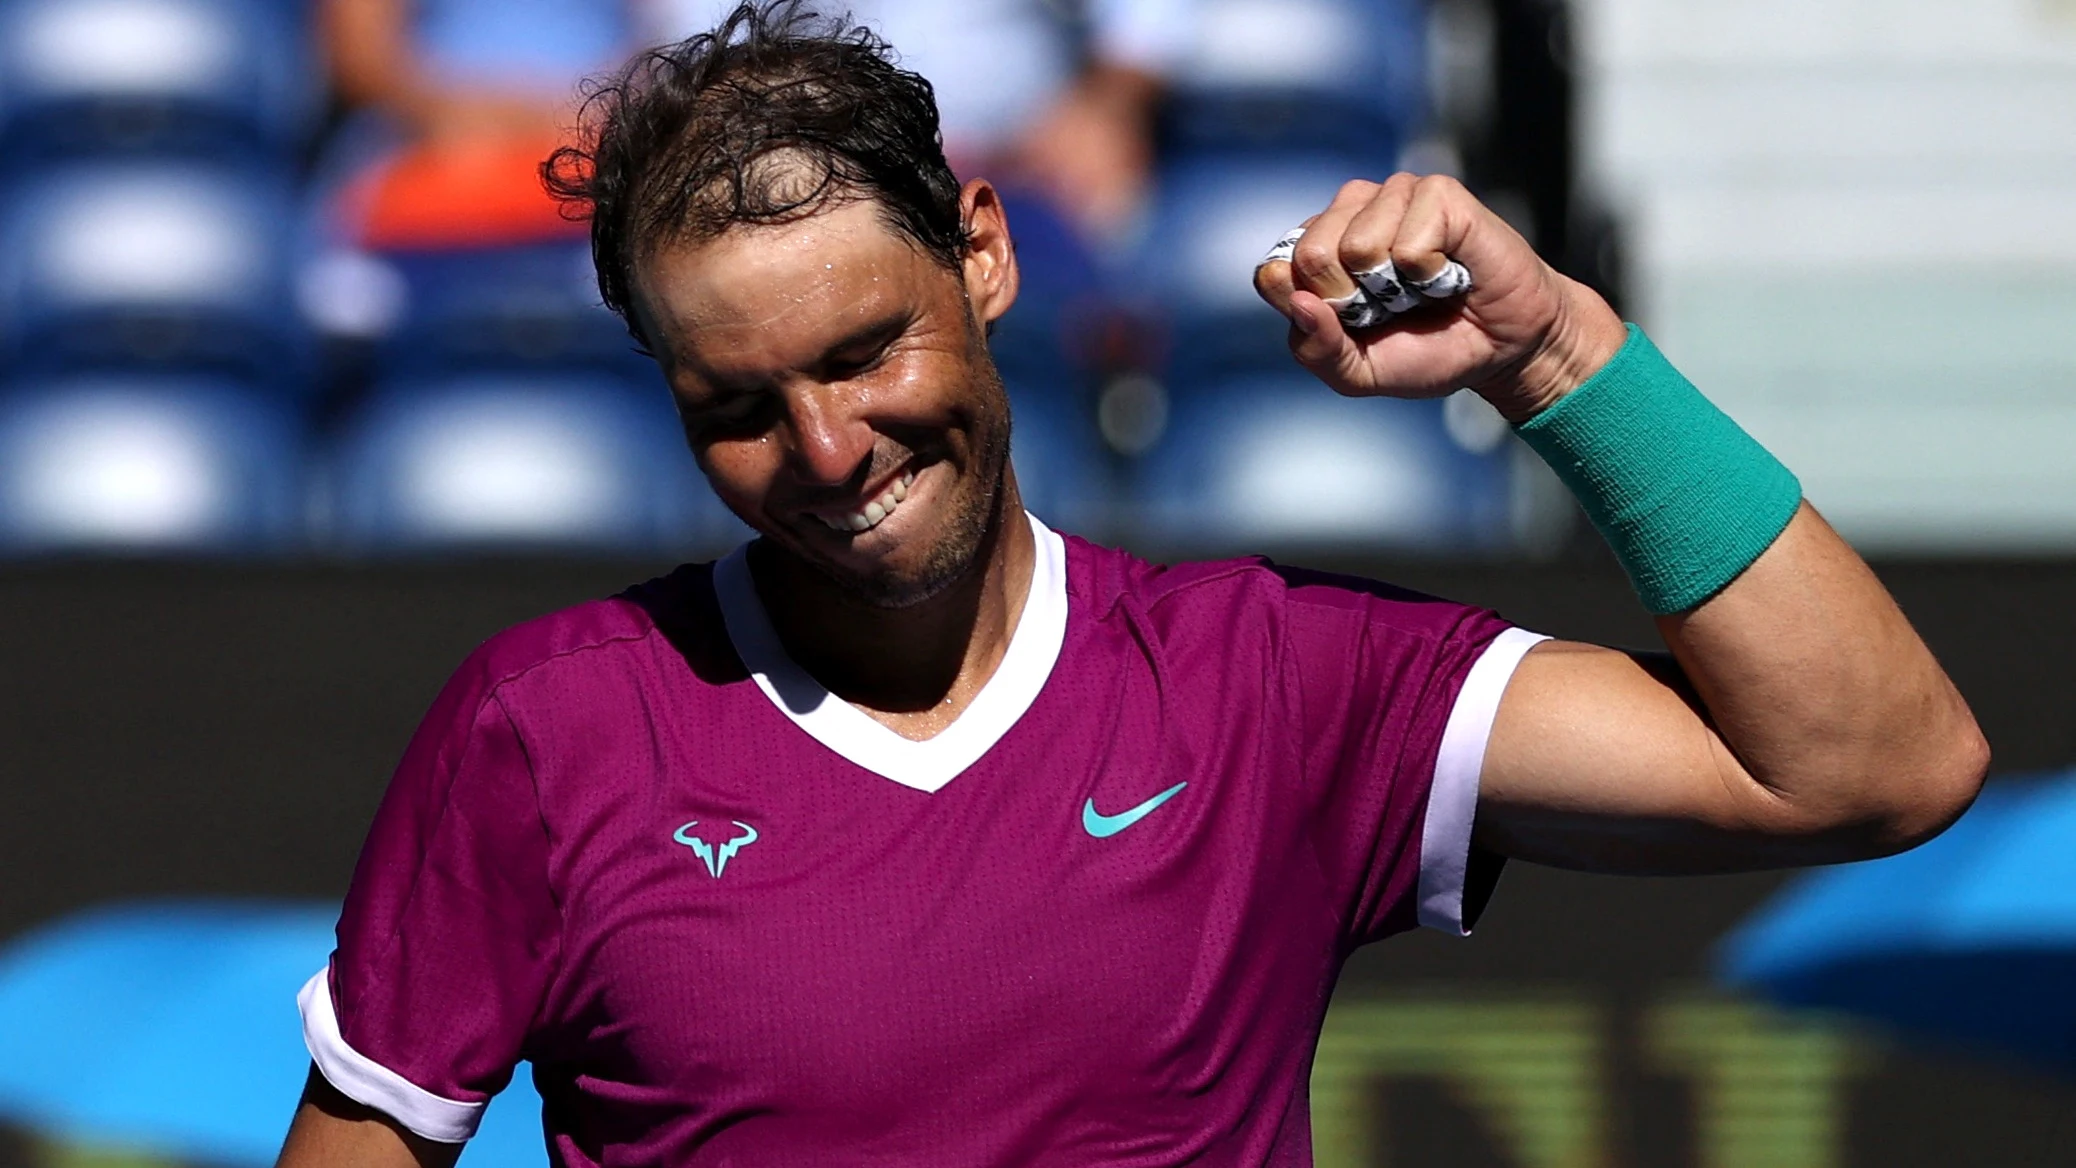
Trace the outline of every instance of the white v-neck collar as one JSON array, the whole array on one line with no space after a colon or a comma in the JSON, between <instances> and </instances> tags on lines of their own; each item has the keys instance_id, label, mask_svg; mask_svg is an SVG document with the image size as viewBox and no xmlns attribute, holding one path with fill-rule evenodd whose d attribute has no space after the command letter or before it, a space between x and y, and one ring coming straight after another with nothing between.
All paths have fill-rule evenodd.
<instances>
[{"instance_id":1,"label":"white v-neck collar","mask_svg":"<svg viewBox=\"0 0 2076 1168\"><path fill-rule=\"evenodd\" d=\"M913 789L934 794L978 760L1010 730L1035 701L1055 665L1064 641L1068 611L1064 541L1033 516L1028 516L1035 547L1033 575L1021 616L996 671L951 725L925 741L908 740L830 692L787 655L758 596L747 561L746 543L715 564L713 578L716 597L730 641L761 690L787 718L831 750L862 768Z\"/></svg>"}]
</instances>

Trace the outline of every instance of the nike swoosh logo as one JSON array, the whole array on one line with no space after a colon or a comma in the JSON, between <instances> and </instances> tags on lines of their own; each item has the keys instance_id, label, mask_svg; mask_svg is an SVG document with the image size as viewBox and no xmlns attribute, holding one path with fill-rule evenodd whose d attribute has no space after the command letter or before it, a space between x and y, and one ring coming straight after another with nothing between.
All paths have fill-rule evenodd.
<instances>
[{"instance_id":1,"label":"nike swoosh logo","mask_svg":"<svg viewBox=\"0 0 2076 1168\"><path fill-rule=\"evenodd\" d=\"M1082 816L1082 824L1090 836L1101 839L1113 836L1135 824L1181 791L1188 783L1182 782L1121 813L1114 815L1103 815L1097 811L1092 798L1085 803Z\"/></svg>"}]
</instances>

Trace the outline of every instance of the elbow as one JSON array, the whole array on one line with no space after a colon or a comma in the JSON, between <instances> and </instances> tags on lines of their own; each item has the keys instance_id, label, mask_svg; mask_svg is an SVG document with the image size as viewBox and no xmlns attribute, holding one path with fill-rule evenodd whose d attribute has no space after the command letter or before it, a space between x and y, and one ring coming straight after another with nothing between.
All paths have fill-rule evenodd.
<instances>
[{"instance_id":1,"label":"elbow","mask_svg":"<svg viewBox=\"0 0 2076 1168\"><path fill-rule=\"evenodd\" d=\"M1924 720L1907 735L1869 735L1858 748L1827 752L1827 757L1807 759L1795 788L1802 796L1781 800L1776 788L1774 808L1784 814L1773 829L1790 840L1791 862L1824 864L1878 859L1913 849L1940 835L1969 809L1980 791L1990 764L1990 748L1972 716L1956 697L1954 715Z\"/></svg>"},{"instance_id":2,"label":"elbow","mask_svg":"<svg viewBox=\"0 0 2076 1168\"><path fill-rule=\"evenodd\" d=\"M1920 846L1944 832L1972 806L1984 783L1992 759L1989 744L1964 704L1947 724L1923 736L1921 743L1899 767L1892 765L1873 787L1889 796L1879 801L1866 859L1892 855Z\"/></svg>"}]
</instances>

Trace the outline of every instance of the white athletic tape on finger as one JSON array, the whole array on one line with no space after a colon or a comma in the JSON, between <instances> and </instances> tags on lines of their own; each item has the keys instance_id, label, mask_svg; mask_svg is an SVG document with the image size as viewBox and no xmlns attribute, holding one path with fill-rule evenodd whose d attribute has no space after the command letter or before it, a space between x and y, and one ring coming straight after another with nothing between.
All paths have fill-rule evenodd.
<instances>
[{"instance_id":1,"label":"white athletic tape on finger","mask_svg":"<svg viewBox=\"0 0 2076 1168\"><path fill-rule=\"evenodd\" d=\"M1391 315L1359 290L1342 297L1324 298L1346 327L1353 329L1369 328L1381 323ZM1257 264L1257 268L1272 262L1289 262L1293 260L1295 248L1306 232L1306 227L1299 226L1286 232Z\"/></svg>"},{"instance_id":2,"label":"white athletic tape on finger","mask_svg":"<svg viewBox=\"0 0 2076 1168\"><path fill-rule=\"evenodd\" d=\"M1359 289L1345 296L1324 299L1348 329L1373 328L1429 302L1448 299L1470 291L1473 285L1468 269L1451 259L1438 274L1423 280L1403 280L1389 259L1379 266L1353 273ZM1286 232L1260 260L1256 267L1279 261L1292 262L1296 247L1307 231L1302 225Z\"/></svg>"},{"instance_id":3,"label":"white athletic tape on finger","mask_svg":"<svg viewBox=\"0 0 2076 1168\"><path fill-rule=\"evenodd\" d=\"M1416 281L1402 279L1389 260L1378 267L1354 273L1362 297L1375 311L1361 314L1342 311L1341 318L1352 328L1364 328L1383 323L1426 304L1451 298L1469 291L1473 285L1468 270L1452 259L1435 276ZM1351 322L1351 315L1360 315L1361 323Z\"/></svg>"},{"instance_id":4,"label":"white athletic tape on finger","mask_svg":"<svg viewBox=\"0 0 2076 1168\"><path fill-rule=\"evenodd\" d=\"M1436 275L1425 280L1406 282L1411 291L1426 300L1442 300L1465 294L1473 289L1473 281L1466 267L1451 259Z\"/></svg>"},{"instance_id":5,"label":"white athletic tape on finger","mask_svg":"<svg viewBox=\"0 0 2076 1168\"><path fill-rule=\"evenodd\" d=\"M1376 301L1388 314L1395 315L1411 311L1422 303L1421 297L1407 288L1398 275L1392 262L1387 260L1378 267L1353 273L1354 278L1363 291Z\"/></svg>"},{"instance_id":6,"label":"white athletic tape on finger","mask_svg":"<svg viewBox=\"0 0 2076 1168\"><path fill-rule=\"evenodd\" d=\"M1258 263L1256 267L1279 261L1288 262L1293 260L1295 247L1305 233L1305 227L1298 227L1286 232Z\"/></svg>"},{"instance_id":7,"label":"white athletic tape on finger","mask_svg":"<svg viewBox=\"0 0 2076 1168\"><path fill-rule=\"evenodd\" d=\"M1374 327L1388 321L1394 315L1363 290L1359 290L1342 297L1324 298L1324 302L1333 308L1344 326L1350 329L1364 329Z\"/></svg>"}]
</instances>

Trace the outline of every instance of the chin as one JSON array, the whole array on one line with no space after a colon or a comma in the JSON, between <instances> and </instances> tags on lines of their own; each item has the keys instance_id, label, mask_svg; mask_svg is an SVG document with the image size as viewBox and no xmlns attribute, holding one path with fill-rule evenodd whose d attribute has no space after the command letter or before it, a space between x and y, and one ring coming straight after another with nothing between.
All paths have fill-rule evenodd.
<instances>
[{"instance_id":1,"label":"chin","mask_svg":"<svg viewBox=\"0 0 2076 1168\"><path fill-rule=\"evenodd\" d=\"M912 565L888 565L864 570L811 557L808 561L843 592L862 605L882 609L903 609L922 604L939 596L972 573L979 557L977 547L956 548L940 545L925 552L920 563Z\"/></svg>"}]
</instances>

